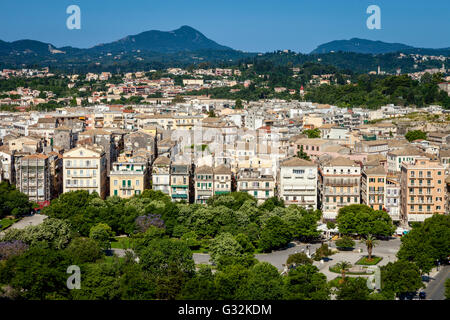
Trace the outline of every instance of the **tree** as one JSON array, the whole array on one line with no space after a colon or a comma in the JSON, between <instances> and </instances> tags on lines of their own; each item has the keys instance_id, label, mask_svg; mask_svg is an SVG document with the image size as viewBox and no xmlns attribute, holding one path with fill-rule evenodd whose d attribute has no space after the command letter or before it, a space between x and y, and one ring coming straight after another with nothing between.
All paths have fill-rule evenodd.
<instances>
[{"instance_id":1,"label":"tree","mask_svg":"<svg viewBox=\"0 0 450 320\"><path fill-rule=\"evenodd\" d=\"M360 277L354 278L347 278L343 281L341 281L337 287L336 296L337 300L368 300L370 295L370 291L367 286L367 279Z\"/></svg>"},{"instance_id":2,"label":"tree","mask_svg":"<svg viewBox=\"0 0 450 320\"><path fill-rule=\"evenodd\" d=\"M273 216L267 221L261 232L261 235L259 243L259 248L266 252L275 249L281 248L285 246L292 240L292 236L288 226L281 218L277 216Z\"/></svg>"},{"instance_id":3,"label":"tree","mask_svg":"<svg viewBox=\"0 0 450 320\"><path fill-rule=\"evenodd\" d=\"M229 257L237 257L241 256L244 250L237 240L229 233L222 233L213 240L210 246L209 250L211 259L214 263L219 264L222 258Z\"/></svg>"},{"instance_id":4,"label":"tree","mask_svg":"<svg viewBox=\"0 0 450 320\"><path fill-rule=\"evenodd\" d=\"M235 104L235 109L243 109L243 104L241 99L236 99Z\"/></svg>"},{"instance_id":5,"label":"tree","mask_svg":"<svg viewBox=\"0 0 450 320\"><path fill-rule=\"evenodd\" d=\"M97 241L89 238L78 237L72 240L69 245L66 249L68 256L73 260L75 264L79 264L91 262L94 262L99 259L103 256L102 250Z\"/></svg>"},{"instance_id":6,"label":"tree","mask_svg":"<svg viewBox=\"0 0 450 320\"><path fill-rule=\"evenodd\" d=\"M267 262L260 262L249 269L247 280L244 285L240 286L237 295L238 299L245 300L277 300L282 298L284 293L283 289L283 280L276 267Z\"/></svg>"},{"instance_id":7,"label":"tree","mask_svg":"<svg viewBox=\"0 0 450 320\"><path fill-rule=\"evenodd\" d=\"M121 274L119 264L117 260L113 260L113 262L104 262L93 264L89 264L82 267L82 284L80 289L72 290L73 298L77 300L112 300L121 298L119 279Z\"/></svg>"},{"instance_id":8,"label":"tree","mask_svg":"<svg viewBox=\"0 0 450 320\"><path fill-rule=\"evenodd\" d=\"M290 271L285 279L285 299L292 300L328 300L330 296L330 290L327 284L327 279L325 275L319 272L318 268L310 264L306 264L304 265L300 265Z\"/></svg>"},{"instance_id":9,"label":"tree","mask_svg":"<svg viewBox=\"0 0 450 320\"><path fill-rule=\"evenodd\" d=\"M426 140L427 138L427 133L420 130L411 130L413 131L408 131L405 136L406 139L410 142L414 141L415 140L421 139Z\"/></svg>"},{"instance_id":10,"label":"tree","mask_svg":"<svg viewBox=\"0 0 450 320\"><path fill-rule=\"evenodd\" d=\"M301 159L303 159L309 161L311 160L307 153L305 153L303 149L303 145L301 145L300 149L301 150L297 152L297 157Z\"/></svg>"},{"instance_id":11,"label":"tree","mask_svg":"<svg viewBox=\"0 0 450 320\"><path fill-rule=\"evenodd\" d=\"M64 252L60 250L51 249L44 243L39 243L25 251L22 255L18 255L6 260L5 264L0 264L0 283L8 284L17 291L20 297L24 299L34 299L67 298L69 295L69 291L66 285L66 281L68 276L66 272L68 266L72 264Z\"/></svg>"},{"instance_id":12,"label":"tree","mask_svg":"<svg viewBox=\"0 0 450 320\"><path fill-rule=\"evenodd\" d=\"M217 271L214 278L217 295L217 299L222 300L238 299L239 297L238 293L241 286L244 287L247 281L249 273L248 269L241 265L235 264L231 264L233 265L228 265L221 270Z\"/></svg>"},{"instance_id":13,"label":"tree","mask_svg":"<svg viewBox=\"0 0 450 320\"><path fill-rule=\"evenodd\" d=\"M314 129L304 130L302 133L307 135L309 139L314 138L320 138L321 134L319 127Z\"/></svg>"},{"instance_id":14,"label":"tree","mask_svg":"<svg viewBox=\"0 0 450 320\"><path fill-rule=\"evenodd\" d=\"M443 261L450 255L450 216L446 215L433 215L432 217L428 218L422 223L414 224L411 231L409 232L401 238L401 245L397 255L398 259L414 262L424 274L430 271L438 260Z\"/></svg>"},{"instance_id":15,"label":"tree","mask_svg":"<svg viewBox=\"0 0 450 320\"><path fill-rule=\"evenodd\" d=\"M187 274L192 274L194 270L194 262L192 258L192 253L184 241L172 239L154 239L149 242L147 246L140 249L137 253L138 256L143 269L155 275L161 275L167 273L171 265L177 266L178 269Z\"/></svg>"},{"instance_id":16,"label":"tree","mask_svg":"<svg viewBox=\"0 0 450 320\"><path fill-rule=\"evenodd\" d=\"M338 247L340 249L344 249L353 248L355 245L355 241L350 237L345 235L339 239L335 241L336 247Z\"/></svg>"},{"instance_id":17,"label":"tree","mask_svg":"<svg viewBox=\"0 0 450 320\"><path fill-rule=\"evenodd\" d=\"M217 295L214 280L215 278L213 274L210 266L204 265L200 265L199 268L194 277L193 277L186 282L181 292L181 298L184 300L215 300Z\"/></svg>"},{"instance_id":18,"label":"tree","mask_svg":"<svg viewBox=\"0 0 450 320\"><path fill-rule=\"evenodd\" d=\"M33 204L28 200L28 196L16 189L16 187L8 182L2 181L0 184L0 219L6 216L12 215L17 217L25 215L30 213L33 208Z\"/></svg>"},{"instance_id":19,"label":"tree","mask_svg":"<svg viewBox=\"0 0 450 320\"><path fill-rule=\"evenodd\" d=\"M328 244L324 243L315 251L315 252L313 256L314 260L318 261L322 259L331 255L333 250L329 249Z\"/></svg>"},{"instance_id":20,"label":"tree","mask_svg":"<svg viewBox=\"0 0 450 320\"><path fill-rule=\"evenodd\" d=\"M4 241L0 242L0 261L3 260L7 260L10 258L21 254L27 250L29 246L25 243L22 241L18 240L14 240L12 241Z\"/></svg>"},{"instance_id":21,"label":"tree","mask_svg":"<svg viewBox=\"0 0 450 320\"><path fill-rule=\"evenodd\" d=\"M365 238L365 239L360 242L364 243L366 245L368 253L368 261L372 260L372 251L374 247L378 244L378 241L370 234L368 234Z\"/></svg>"},{"instance_id":22,"label":"tree","mask_svg":"<svg viewBox=\"0 0 450 320\"><path fill-rule=\"evenodd\" d=\"M98 223L98 224L94 226L90 229L89 236L92 239L97 241L102 249L105 250L110 248L110 241L114 234L113 233L111 227L104 223Z\"/></svg>"},{"instance_id":23,"label":"tree","mask_svg":"<svg viewBox=\"0 0 450 320\"><path fill-rule=\"evenodd\" d=\"M342 281L345 281L345 274L348 270L348 269L352 267L351 263L346 261L342 261L335 266L338 267L341 272L341 277Z\"/></svg>"},{"instance_id":24,"label":"tree","mask_svg":"<svg viewBox=\"0 0 450 320\"><path fill-rule=\"evenodd\" d=\"M367 205L359 204L355 204L347 206L340 209L337 216L337 220L339 232L346 235L355 234L363 235L370 234L377 236L389 236L393 234L395 230L395 227L392 222L391 218L387 212L380 210L376 211Z\"/></svg>"},{"instance_id":25,"label":"tree","mask_svg":"<svg viewBox=\"0 0 450 320\"><path fill-rule=\"evenodd\" d=\"M407 293L411 292L415 292L423 286L420 270L414 263L402 260L399 260L393 263L391 262L381 268L381 287L383 291L391 292L398 296Z\"/></svg>"},{"instance_id":26,"label":"tree","mask_svg":"<svg viewBox=\"0 0 450 320\"><path fill-rule=\"evenodd\" d=\"M72 232L68 223L60 219L46 218L40 225L34 226L28 226L23 229L8 229L2 239L4 241L20 240L29 245L34 245L43 241L47 243L51 247L57 249L61 249L67 246L70 241L72 236Z\"/></svg>"},{"instance_id":27,"label":"tree","mask_svg":"<svg viewBox=\"0 0 450 320\"><path fill-rule=\"evenodd\" d=\"M313 260L308 257L305 253L301 252L299 253L297 253L289 255L287 261L286 260L286 265L289 266L295 265L296 266L306 264L312 264L313 262Z\"/></svg>"}]
</instances>

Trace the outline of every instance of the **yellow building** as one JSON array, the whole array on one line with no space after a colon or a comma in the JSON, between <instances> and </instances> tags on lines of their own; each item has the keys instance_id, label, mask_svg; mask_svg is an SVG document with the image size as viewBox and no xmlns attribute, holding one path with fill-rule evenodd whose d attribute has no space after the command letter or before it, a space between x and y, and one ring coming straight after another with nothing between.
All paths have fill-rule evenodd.
<instances>
[{"instance_id":1,"label":"yellow building","mask_svg":"<svg viewBox=\"0 0 450 320\"><path fill-rule=\"evenodd\" d=\"M113 163L113 167L110 173L110 196L118 196L122 198L129 198L135 195L140 195L148 186L148 168L146 162L138 162L133 159L129 159Z\"/></svg>"},{"instance_id":2,"label":"yellow building","mask_svg":"<svg viewBox=\"0 0 450 320\"><path fill-rule=\"evenodd\" d=\"M361 177L361 200L363 204L365 204L375 210L382 210L385 206L386 180L386 172L383 166L376 166L378 167L368 168L363 170Z\"/></svg>"}]
</instances>

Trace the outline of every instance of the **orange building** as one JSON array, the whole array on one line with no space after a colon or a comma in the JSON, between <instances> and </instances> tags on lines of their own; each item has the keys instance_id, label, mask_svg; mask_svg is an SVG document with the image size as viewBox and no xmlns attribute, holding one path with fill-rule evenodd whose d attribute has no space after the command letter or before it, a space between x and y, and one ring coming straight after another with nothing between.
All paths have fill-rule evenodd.
<instances>
[{"instance_id":1,"label":"orange building","mask_svg":"<svg viewBox=\"0 0 450 320\"><path fill-rule=\"evenodd\" d=\"M361 199L362 203L367 205L376 210L382 210L385 206L386 179L386 171L382 165L371 168L366 168L362 171L361 182Z\"/></svg>"},{"instance_id":2,"label":"orange building","mask_svg":"<svg viewBox=\"0 0 450 320\"><path fill-rule=\"evenodd\" d=\"M427 159L418 159L412 164L403 162L401 166L401 216L404 222L417 221L422 221L436 213L441 214L445 214L445 208L446 186L445 181L446 179L444 166L438 162Z\"/></svg>"}]
</instances>

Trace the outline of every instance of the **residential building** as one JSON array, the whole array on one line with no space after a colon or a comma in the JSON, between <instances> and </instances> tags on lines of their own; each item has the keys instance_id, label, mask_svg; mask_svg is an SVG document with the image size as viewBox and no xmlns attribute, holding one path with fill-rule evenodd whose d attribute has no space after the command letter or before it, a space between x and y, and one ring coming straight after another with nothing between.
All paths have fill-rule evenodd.
<instances>
[{"instance_id":1,"label":"residential building","mask_svg":"<svg viewBox=\"0 0 450 320\"><path fill-rule=\"evenodd\" d=\"M29 200L37 203L42 204L51 200L52 196L51 192L52 190L48 156L41 154L32 154L20 158L16 167L16 185L17 189L28 196Z\"/></svg>"},{"instance_id":2,"label":"residential building","mask_svg":"<svg viewBox=\"0 0 450 320\"><path fill-rule=\"evenodd\" d=\"M233 181L233 176L232 171L228 167L224 165L219 165L221 166L215 167L213 168L214 174L213 178L214 182L214 195L226 194L231 192L232 191Z\"/></svg>"},{"instance_id":3,"label":"residential building","mask_svg":"<svg viewBox=\"0 0 450 320\"><path fill-rule=\"evenodd\" d=\"M165 194L170 196L170 168L171 162L170 158L163 156L159 156L154 162L152 168L152 189L156 191L160 191Z\"/></svg>"},{"instance_id":4,"label":"residential building","mask_svg":"<svg viewBox=\"0 0 450 320\"><path fill-rule=\"evenodd\" d=\"M184 200L189 203L191 202L191 192L192 186L191 169L191 165L187 163L181 162L175 162L171 164L170 171L170 194L173 201L179 201Z\"/></svg>"},{"instance_id":5,"label":"residential building","mask_svg":"<svg viewBox=\"0 0 450 320\"><path fill-rule=\"evenodd\" d=\"M387 154L387 159L388 171L393 173L401 171L401 166L404 161L411 164L415 163L416 159L424 158L425 153L414 147L406 147L401 149L390 151Z\"/></svg>"},{"instance_id":6,"label":"residential building","mask_svg":"<svg viewBox=\"0 0 450 320\"><path fill-rule=\"evenodd\" d=\"M401 169L401 217L405 222L422 221L436 213L439 214L445 214L446 204L446 183L445 168L437 161L432 161L428 159L418 159L412 164L403 161Z\"/></svg>"},{"instance_id":7,"label":"residential building","mask_svg":"<svg viewBox=\"0 0 450 320\"><path fill-rule=\"evenodd\" d=\"M386 181L386 172L383 166L378 166L371 168L363 168L361 176L361 202L365 204L375 210L383 210L385 207Z\"/></svg>"},{"instance_id":8,"label":"residential building","mask_svg":"<svg viewBox=\"0 0 450 320\"><path fill-rule=\"evenodd\" d=\"M343 157L338 157L330 160L324 160L319 167L319 195L320 207L323 213L323 218L327 220L332 220L336 219L339 209L352 204L360 204L360 192L361 170L360 165L354 161Z\"/></svg>"},{"instance_id":9,"label":"residential building","mask_svg":"<svg viewBox=\"0 0 450 320\"><path fill-rule=\"evenodd\" d=\"M400 202L401 200L400 195L401 191L400 180L400 173L395 175L388 175L386 179L385 207L386 211L390 216L393 221L401 221L400 210Z\"/></svg>"},{"instance_id":10,"label":"residential building","mask_svg":"<svg viewBox=\"0 0 450 320\"><path fill-rule=\"evenodd\" d=\"M195 203L205 204L208 199L214 195L214 172L212 167L208 166L202 166L195 169L195 177L194 181L195 185Z\"/></svg>"},{"instance_id":11,"label":"residential building","mask_svg":"<svg viewBox=\"0 0 450 320\"><path fill-rule=\"evenodd\" d=\"M263 170L259 170L251 168L244 168L240 169L237 175L237 191L242 192L246 192L250 195L256 198L259 204L270 198L275 196L275 180L272 174L267 173Z\"/></svg>"},{"instance_id":12,"label":"residential building","mask_svg":"<svg viewBox=\"0 0 450 320\"><path fill-rule=\"evenodd\" d=\"M63 158L63 192L66 192L80 190L86 190L90 193L97 192L103 200L107 195L108 188L107 175L107 160L103 148L96 146L79 146L64 153Z\"/></svg>"},{"instance_id":13,"label":"residential building","mask_svg":"<svg viewBox=\"0 0 450 320\"><path fill-rule=\"evenodd\" d=\"M296 157L292 157L285 160L280 163L279 181L280 185L279 196L287 205L294 204L310 209L317 209L317 197L318 193L317 184L317 165L313 162L302 159Z\"/></svg>"},{"instance_id":14,"label":"residential building","mask_svg":"<svg viewBox=\"0 0 450 320\"><path fill-rule=\"evenodd\" d=\"M112 169L110 172L110 196L118 196L122 198L129 198L133 196L142 194L144 190L148 188L148 171L147 162L139 162L132 158L130 158L123 161L114 162Z\"/></svg>"}]
</instances>

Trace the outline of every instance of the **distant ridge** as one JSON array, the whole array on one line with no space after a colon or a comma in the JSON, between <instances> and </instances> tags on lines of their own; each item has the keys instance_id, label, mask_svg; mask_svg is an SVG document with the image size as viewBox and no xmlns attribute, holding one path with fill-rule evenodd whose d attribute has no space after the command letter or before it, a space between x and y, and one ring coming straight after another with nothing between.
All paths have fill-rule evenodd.
<instances>
[{"instance_id":1,"label":"distant ridge","mask_svg":"<svg viewBox=\"0 0 450 320\"><path fill-rule=\"evenodd\" d=\"M450 52L450 48L434 49L422 48L418 48L400 43L390 43L357 38L353 38L349 40L337 40L322 44L310 53L313 54L321 54L333 52L351 52L367 54L380 54L396 52L413 53L418 53L434 55L447 54Z\"/></svg>"}]
</instances>

